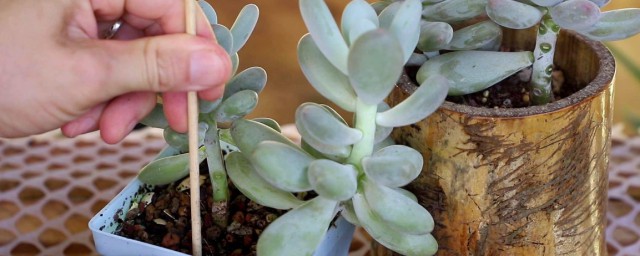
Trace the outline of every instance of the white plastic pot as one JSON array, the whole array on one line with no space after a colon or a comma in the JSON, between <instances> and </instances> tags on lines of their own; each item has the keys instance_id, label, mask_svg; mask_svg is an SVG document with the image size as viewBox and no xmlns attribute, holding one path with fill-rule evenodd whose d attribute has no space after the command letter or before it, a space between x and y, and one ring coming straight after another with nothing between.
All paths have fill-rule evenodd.
<instances>
[{"instance_id":1,"label":"white plastic pot","mask_svg":"<svg viewBox=\"0 0 640 256\"><path fill-rule=\"evenodd\" d=\"M134 198L136 198L141 186L146 186L137 179L135 179L124 188L121 192L90 220L89 227L92 232L97 252L101 255L109 256L110 255L118 256L125 255L160 255L165 256L180 255L184 256L185 254L158 246L141 242L114 234L121 226L120 220L124 219L126 212L130 207ZM314 256L347 256L355 228L355 227L340 216L335 223L335 225L331 225L324 239L315 252Z\"/></svg>"}]
</instances>

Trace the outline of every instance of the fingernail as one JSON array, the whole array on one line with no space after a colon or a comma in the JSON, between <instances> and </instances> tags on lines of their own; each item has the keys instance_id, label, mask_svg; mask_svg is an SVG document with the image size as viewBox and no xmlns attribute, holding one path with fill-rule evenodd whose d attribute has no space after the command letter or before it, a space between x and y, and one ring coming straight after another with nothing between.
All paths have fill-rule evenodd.
<instances>
[{"instance_id":1,"label":"fingernail","mask_svg":"<svg viewBox=\"0 0 640 256\"><path fill-rule=\"evenodd\" d=\"M222 70L224 64L219 55L214 50L203 50L192 53L190 57L190 81L192 86L200 88L197 89L203 89L223 83L224 76L220 70Z\"/></svg>"}]
</instances>

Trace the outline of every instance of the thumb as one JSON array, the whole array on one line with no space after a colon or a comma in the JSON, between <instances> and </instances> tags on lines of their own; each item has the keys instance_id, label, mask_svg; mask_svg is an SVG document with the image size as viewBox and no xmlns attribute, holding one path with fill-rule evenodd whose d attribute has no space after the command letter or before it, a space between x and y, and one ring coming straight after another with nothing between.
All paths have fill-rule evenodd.
<instances>
[{"instance_id":1,"label":"thumb","mask_svg":"<svg viewBox=\"0 0 640 256\"><path fill-rule=\"evenodd\" d=\"M106 40L98 41L99 49L106 51L103 55L107 64L104 89L110 98L130 92L139 91L165 92L174 91L200 91L221 86L228 80L231 72L231 62L224 49L209 39L182 34L172 34L145 38L129 41L116 41Z\"/></svg>"}]
</instances>

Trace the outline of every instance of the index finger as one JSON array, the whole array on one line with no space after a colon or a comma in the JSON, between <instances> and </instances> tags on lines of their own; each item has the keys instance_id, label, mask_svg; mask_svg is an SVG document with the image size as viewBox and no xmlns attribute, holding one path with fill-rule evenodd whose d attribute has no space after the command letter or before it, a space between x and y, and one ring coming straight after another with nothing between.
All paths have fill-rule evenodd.
<instances>
[{"instance_id":1,"label":"index finger","mask_svg":"<svg viewBox=\"0 0 640 256\"><path fill-rule=\"evenodd\" d=\"M98 20L117 20L124 16L126 22L130 25L138 29L144 29L153 25L156 23L165 34L181 33L185 32L185 9L184 0L90 0L94 12ZM208 21L201 10L196 11L197 19L197 27L196 32L198 36L202 36L208 38L215 38Z\"/></svg>"}]
</instances>

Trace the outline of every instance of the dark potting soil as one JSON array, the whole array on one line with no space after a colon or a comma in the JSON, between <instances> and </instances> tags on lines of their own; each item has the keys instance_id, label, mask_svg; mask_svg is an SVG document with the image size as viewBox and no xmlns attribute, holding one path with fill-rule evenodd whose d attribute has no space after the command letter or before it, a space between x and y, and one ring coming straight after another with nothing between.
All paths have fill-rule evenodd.
<instances>
[{"instance_id":1,"label":"dark potting soil","mask_svg":"<svg viewBox=\"0 0 640 256\"><path fill-rule=\"evenodd\" d=\"M262 206L248 199L230 184L230 191L228 227L222 228L214 224L211 212L213 202L212 195L212 187L207 172L206 162L200 167L202 175L207 177L200 188L202 225L203 255L256 255L256 244L259 236L266 226L285 212ZM191 255L192 251L189 189L181 192L176 189L179 182L164 186L157 186L153 189L154 195L150 204L139 203L137 210L130 211L122 222L122 227L117 235L160 246Z\"/></svg>"}]
</instances>

